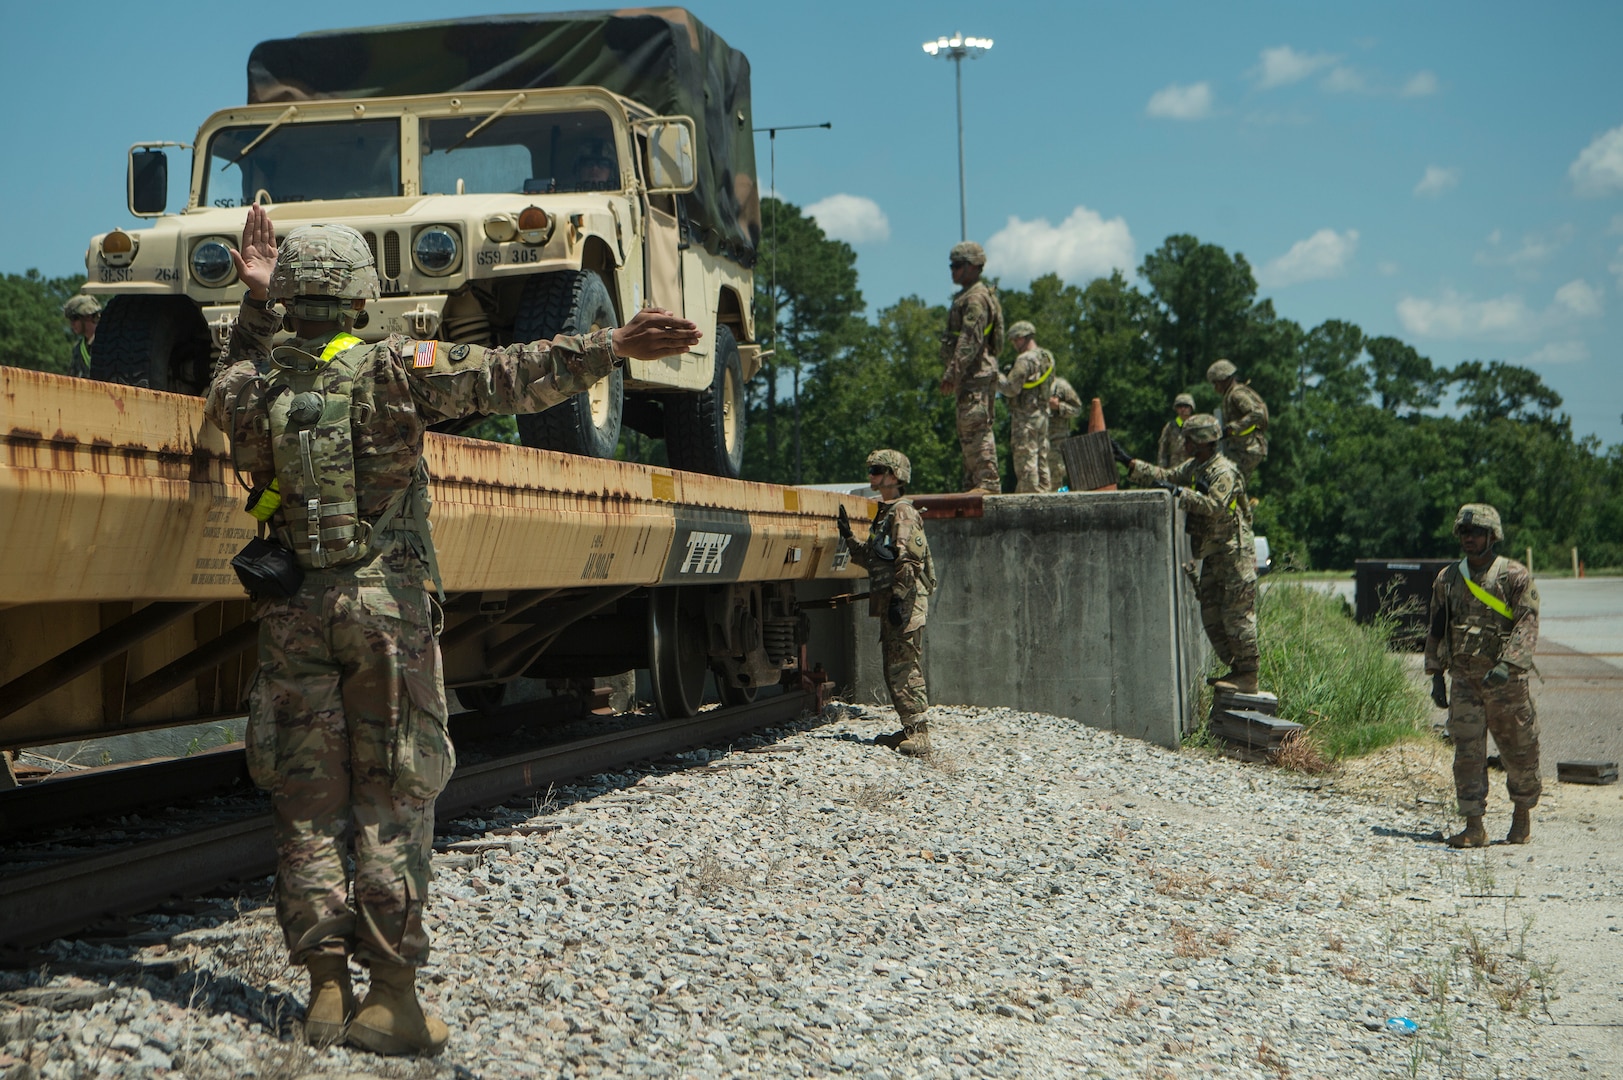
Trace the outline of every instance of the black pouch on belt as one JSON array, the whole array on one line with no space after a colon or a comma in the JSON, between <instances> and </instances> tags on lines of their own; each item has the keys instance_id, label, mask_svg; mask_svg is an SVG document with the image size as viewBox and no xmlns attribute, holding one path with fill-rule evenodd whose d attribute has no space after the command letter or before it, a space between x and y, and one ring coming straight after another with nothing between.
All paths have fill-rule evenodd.
<instances>
[{"instance_id":1,"label":"black pouch on belt","mask_svg":"<svg viewBox=\"0 0 1623 1080\"><path fill-rule=\"evenodd\" d=\"M255 536L231 561L232 567L244 587L252 596L284 599L294 596L301 586L304 575L292 552L273 541Z\"/></svg>"}]
</instances>

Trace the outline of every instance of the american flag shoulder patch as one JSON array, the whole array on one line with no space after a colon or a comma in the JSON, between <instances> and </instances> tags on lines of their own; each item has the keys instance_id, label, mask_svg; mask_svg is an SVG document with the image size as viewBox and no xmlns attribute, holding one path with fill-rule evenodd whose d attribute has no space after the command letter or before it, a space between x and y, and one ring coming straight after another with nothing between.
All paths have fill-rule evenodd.
<instances>
[{"instance_id":1,"label":"american flag shoulder patch","mask_svg":"<svg viewBox=\"0 0 1623 1080\"><path fill-rule=\"evenodd\" d=\"M432 368L435 364L437 347L437 341L421 341L416 344L412 367L416 369Z\"/></svg>"}]
</instances>

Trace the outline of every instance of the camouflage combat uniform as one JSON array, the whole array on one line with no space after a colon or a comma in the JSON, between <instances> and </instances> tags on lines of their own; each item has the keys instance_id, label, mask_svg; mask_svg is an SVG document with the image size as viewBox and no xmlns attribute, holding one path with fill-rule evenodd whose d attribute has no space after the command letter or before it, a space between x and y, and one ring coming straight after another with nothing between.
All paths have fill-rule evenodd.
<instances>
[{"instance_id":1,"label":"camouflage combat uniform","mask_svg":"<svg viewBox=\"0 0 1623 1080\"><path fill-rule=\"evenodd\" d=\"M1176 416L1163 427L1158 441L1157 464L1164 468L1176 468L1189 459L1190 455L1186 448L1182 430L1185 418Z\"/></svg>"},{"instance_id":2,"label":"camouflage combat uniform","mask_svg":"<svg viewBox=\"0 0 1623 1080\"><path fill-rule=\"evenodd\" d=\"M1009 373L998 378L998 389L1008 401L1011 420L1011 446L1014 470L1017 477L1017 493L1038 493L1052 490L1048 449L1049 414L1048 397L1053 380L1054 360L1048 350L1034 345L1017 358Z\"/></svg>"},{"instance_id":3,"label":"camouflage combat uniform","mask_svg":"<svg viewBox=\"0 0 1623 1080\"><path fill-rule=\"evenodd\" d=\"M1201 562L1197 591L1203 625L1219 659L1235 673L1254 672L1259 668L1256 615L1256 565L1250 506L1239 468L1219 451L1203 465L1192 457L1176 468L1163 468L1135 460L1128 478L1138 485L1159 482L1179 486L1178 498L1186 513L1186 527L1195 556ZM1203 480L1209 489L1203 494L1192 487Z\"/></svg>"},{"instance_id":4,"label":"camouflage combat uniform","mask_svg":"<svg viewBox=\"0 0 1623 1080\"><path fill-rule=\"evenodd\" d=\"M998 376L996 357L1005 341L1002 307L993 289L980 280L962 288L952 301L942 347L942 358L945 364L944 383L956 393L956 424L962 452L965 490L977 487L996 494L1001 488L993 429L995 388Z\"/></svg>"},{"instance_id":5,"label":"camouflage combat uniform","mask_svg":"<svg viewBox=\"0 0 1623 1080\"><path fill-rule=\"evenodd\" d=\"M1053 385L1048 396L1058 400L1058 405L1049 405L1049 451L1048 456L1051 491L1068 485L1068 476L1060 443L1071 436L1071 420L1080 413L1082 406L1081 399L1068 380L1056 375L1052 380Z\"/></svg>"},{"instance_id":6,"label":"camouflage combat uniform","mask_svg":"<svg viewBox=\"0 0 1623 1080\"><path fill-rule=\"evenodd\" d=\"M1233 461L1248 484L1256 468L1268 455L1267 431L1269 419L1266 405L1256 391L1236 379L1222 400L1221 413L1224 435L1222 452Z\"/></svg>"},{"instance_id":7,"label":"camouflage combat uniform","mask_svg":"<svg viewBox=\"0 0 1623 1080\"><path fill-rule=\"evenodd\" d=\"M540 411L588 387L614 366L608 329L588 335L495 350L394 336L363 348L350 402L356 514L367 524L394 523L373 537L363 560L307 574L296 596L258 601L259 667L250 695L247 756L254 781L272 793L278 851L277 908L293 964L321 954L416 966L427 960L429 942L421 920L429 883L434 800L454 768L437 635L439 616L428 590L429 548L405 515L390 511L416 492L426 519L427 474L421 463L427 425L465 415ZM236 461L258 488L275 477L264 378L270 370L270 342L282 319L271 309L244 301L227 355L207 391L206 416L230 436ZM334 336L292 343L320 356ZM269 523L278 532L297 525L285 506ZM353 892L346 881L346 848L352 841L355 860ZM319 441L326 417L312 429Z\"/></svg>"},{"instance_id":8,"label":"camouflage combat uniform","mask_svg":"<svg viewBox=\"0 0 1623 1080\"><path fill-rule=\"evenodd\" d=\"M928 611L928 597L935 585L933 565L919 512L906 497L881 504L865 542L849 546L852 559L869 572L869 614L880 618L880 641L887 688L904 728L910 729L920 723L929 707L922 667L922 638ZM900 601L902 625L892 624L889 614L892 598ZM888 549L896 553L893 561L882 558L878 552Z\"/></svg>"},{"instance_id":9,"label":"camouflage combat uniform","mask_svg":"<svg viewBox=\"0 0 1623 1080\"><path fill-rule=\"evenodd\" d=\"M1456 749L1453 770L1461 816L1483 817L1488 789L1486 736L1491 731L1505 769L1508 793L1515 806L1529 808L1538 804L1542 788L1539 772L1539 731L1528 678L1538 637L1539 594L1529 572L1520 562L1497 555L1475 583L1509 611L1508 617L1477 597L1466 582L1467 564L1455 563L1440 572L1433 585L1425 660L1425 672L1450 674L1448 731ZM1510 681L1498 686L1484 686L1484 676L1501 661L1511 669Z\"/></svg>"}]
</instances>

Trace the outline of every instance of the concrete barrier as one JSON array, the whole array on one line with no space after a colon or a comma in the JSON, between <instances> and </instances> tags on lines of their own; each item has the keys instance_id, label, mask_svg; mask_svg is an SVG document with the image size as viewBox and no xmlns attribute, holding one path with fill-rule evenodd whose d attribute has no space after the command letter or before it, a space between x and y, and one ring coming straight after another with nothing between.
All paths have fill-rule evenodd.
<instances>
[{"instance_id":1,"label":"concrete barrier","mask_svg":"<svg viewBox=\"0 0 1623 1080\"><path fill-rule=\"evenodd\" d=\"M1181 518L1165 490L985 497L982 516L926 521L926 529L941 585L932 598L924 650L926 679L932 703L1010 707L1062 716L1173 748L1195 724L1196 691L1209 652L1191 582L1180 567L1189 556ZM814 615L813 655L822 659L853 700L888 704L877 647L878 627L862 603L839 619Z\"/></svg>"}]
</instances>

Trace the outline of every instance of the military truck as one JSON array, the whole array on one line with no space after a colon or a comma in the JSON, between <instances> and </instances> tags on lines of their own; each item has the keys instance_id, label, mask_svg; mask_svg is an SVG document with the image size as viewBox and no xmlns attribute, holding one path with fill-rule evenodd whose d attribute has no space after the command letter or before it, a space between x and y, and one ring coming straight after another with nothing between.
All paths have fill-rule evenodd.
<instances>
[{"instance_id":1,"label":"military truck","mask_svg":"<svg viewBox=\"0 0 1623 1080\"><path fill-rule=\"evenodd\" d=\"M760 219L746 58L684 9L664 8L466 19L312 33L259 43L248 58L248 104L215 112L190 144L139 142L128 153L129 210L152 225L97 234L87 250L88 292L108 298L92 352L92 378L197 394L229 339L242 291L230 256L249 203L264 205L278 234L308 222L344 222L360 231L374 252L383 290L354 329L366 341L393 334L495 345L618 324L644 305L662 307L697 321L705 336L694 352L659 362L632 361L591 392L517 422L527 446L613 458L623 426L664 441L675 468L736 478L743 460L744 386L761 365L751 301ZM167 213L168 151L191 149L190 193L182 213Z\"/></svg>"}]
</instances>

